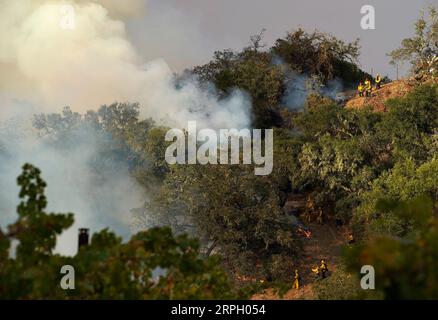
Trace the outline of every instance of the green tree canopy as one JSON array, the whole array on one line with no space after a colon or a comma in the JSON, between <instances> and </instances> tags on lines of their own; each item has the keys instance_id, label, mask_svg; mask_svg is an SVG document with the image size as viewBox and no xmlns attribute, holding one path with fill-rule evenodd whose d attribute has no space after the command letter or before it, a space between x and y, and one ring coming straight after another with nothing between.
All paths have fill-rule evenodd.
<instances>
[{"instance_id":1,"label":"green tree canopy","mask_svg":"<svg viewBox=\"0 0 438 320\"><path fill-rule=\"evenodd\" d=\"M431 6L429 9L427 14L423 12L421 16L415 24L415 32L414 37L406 38L401 42L401 47L389 53L389 55L392 59L391 61L393 64L405 61L410 62L412 66L412 73L419 75L419 76L428 75L432 72L436 75L438 71L436 67L438 64L438 15L436 7Z\"/></svg>"},{"instance_id":2,"label":"green tree canopy","mask_svg":"<svg viewBox=\"0 0 438 320\"><path fill-rule=\"evenodd\" d=\"M169 228L153 228L136 234L126 243L122 243L121 239L106 229L94 234L90 245L81 248L76 256L67 257L52 253L56 243L56 237L73 224L73 214L49 214L44 211L47 203L44 193L46 185L38 169L29 164L24 164L22 173L18 178L18 183L21 187L20 194L22 201L18 207L18 221L9 226L7 233L0 229L0 298L5 299L219 299L228 299L242 297L243 292L236 291L225 272L221 268L217 256L201 258L198 241L183 234L175 237ZM75 269L75 290L63 290L60 286L61 277L60 270L63 265L72 265ZM18 240L15 258L9 255L11 240Z\"/></svg>"}]
</instances>

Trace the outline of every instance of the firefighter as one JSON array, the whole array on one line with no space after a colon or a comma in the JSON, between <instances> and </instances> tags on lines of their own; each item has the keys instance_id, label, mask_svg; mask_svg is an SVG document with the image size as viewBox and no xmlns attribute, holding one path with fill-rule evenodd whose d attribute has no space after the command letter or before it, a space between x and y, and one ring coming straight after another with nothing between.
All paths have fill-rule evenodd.
<instances>
[{"instance_id":1,"label":"firefighter","mask_svg":"<svg viewBox=\"0 0 438 320\"><path fill-rule=\"evenodd\" d=\"M314 268L313 266L311 270L316 276L316 278L319 278L320 276L320 268L318 266L314 266Z\"/></svg>"},{"instance_id":2,"label":"firefighter","mask_svg":"<svg viewBox=\"0 0 438 320\"><path fill-rule=\"evenodd\" d=\"M371 97L372 88L371 81L368 79L366 79L364 84L365 86L366 97Z\"/></svg>"},{"instance_id":3,"label":"firefighter","mask_svg":"<svg viewBox=\"0 0 438 320\"><path fill-rule=\"evenodd\" d=\"M300 280L301 278L299 274L297 269L295 269L294 277L293 288L295 289L299 289L300 287Z\"/></svg>"},{"instance_id":4,"label":"firefighter","mask_svg":"<svg viewBox=\"0 0 438 320\"><path fill-rule=\"evenodd\" d=\"M324 279L326 276L327 271L328 273L328 269L326 264L324 260L322 258L321 263L319 269L320 274L322 279Z\"/></svg>"},{"instance_id":5,"label":"firefighter","mask_svg":"<svg viewBox=\"0 0 438 320\"><path fill-rule=\"evenodd\" d=\"M381 87L381 82L382 80L380 75L378 74L377 73L375 80L375 84L376 90L380 89Z\"/></svg>"},{"instance_id":6,"label":"firefighter","mask_svg":"<svg viewBox=\"0 0 438 320\"><path fill-rule=\"evenodd\" d=\"M317 221L318 224L322 225L323 223L323 211L322 207L319 207Z\"/></svg>"},{"instance_id":7,"label":"firefighter","mask_svg":"<svg viewBox=\"0 0 438 320\"><path fill-rule=\"evenodd\" d=\"M311 198L310 193L307 198L306 205L306 211L305 213L309 224L311 221L312 216L314 209L314 204L312 199Z\"/></svg>"},{"instance_id":8,"label":"firefighter","mask_svg":"<svg viewBox=\"0 0 438 320\"><path fill-rule=\"evenodd\" d=\"M349 232L348 236L347 237L348 244L354 244L355 241L354 236L352 232Z\"/></svg>"},{"instance_id":9,"label":"firefighter","mask_svg":"<svg viewBox=\"0 0 438 320\"><path fill-rule=\"evenodd\" d=\"M362 82L360 82L357 89L358 91L359 97L364 97L364 86Z\"/></svg>"}]
</instances>

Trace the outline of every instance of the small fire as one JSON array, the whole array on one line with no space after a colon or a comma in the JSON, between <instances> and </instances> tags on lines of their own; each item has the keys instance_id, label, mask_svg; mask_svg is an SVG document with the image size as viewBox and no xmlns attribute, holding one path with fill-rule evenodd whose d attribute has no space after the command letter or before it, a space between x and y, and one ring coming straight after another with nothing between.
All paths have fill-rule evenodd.
<instances>
[{"instance_id":1,"label":"small fire","mask_svg":"<svg viewBox=\"0 0 438 320\"><path fill-rule=\"evenodd\" d=\"M311 232L307 230L302 229L304 228L299 227L298 230L298 235L303 236L306 238L310 238L311 236Z\"/></svg>"}]
</instances>

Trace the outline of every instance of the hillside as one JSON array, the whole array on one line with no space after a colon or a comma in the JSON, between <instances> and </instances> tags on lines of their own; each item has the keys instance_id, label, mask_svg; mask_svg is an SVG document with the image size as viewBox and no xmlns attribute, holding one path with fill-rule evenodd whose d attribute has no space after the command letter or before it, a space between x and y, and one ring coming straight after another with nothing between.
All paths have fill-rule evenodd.
<instances>
[{"instance_id":1,"label":"hillside","mask_svg":"<svg viewBox=\"0 0 438 320\"><path fill-rule=\"evenodd\" d=\"M312 237L306 240L303 249L303 254L297 267L300 272L301 278L301 288L298 290L294 289L290 289L282 298L286 300L301 300L316 299L314 288L315 283L318 281L314 273L312 273L311 268L318 265L323 258L326 261L331 272L336 270L340 259L341 247L346 244L346 236L344 228L338 228L332 223L326 223L322 226L312 222L309 226L312 233ZM263 292L256 294L251 298L254 300L281 299L272 289L268 289Z\"/></svg>"},{"instance_id":2,"label":"hillside","mask_svg":"<svg viewBox=\"0 0 438 320\"><path fill-rule=\"evenodd\" d=\"M376 111L380 112L385 111L385 101L392 98L402 97L412 90L415 85L414 81L406 80L398 80L385 84L378 90L373 90L372 97L360 97L357 95L346 103L346 108L358 109L362 108L366 106L370 106Z\"/></svg>"}]
</instances>

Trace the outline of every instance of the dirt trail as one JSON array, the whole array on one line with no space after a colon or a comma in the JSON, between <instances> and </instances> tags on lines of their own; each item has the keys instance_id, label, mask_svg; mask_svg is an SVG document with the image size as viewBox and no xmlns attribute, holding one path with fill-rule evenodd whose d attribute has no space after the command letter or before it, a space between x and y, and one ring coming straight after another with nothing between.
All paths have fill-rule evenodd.
<instances>
[{"instance_id":1,"label":"dirt trail","mask_svg":"<svg viewBox=\"0 0 438 320\"><path fill-rule=\"evenodd\" d=\"M339 262L341 246L345 244L345 239L344 230L341 228L336 228L332 223L322 225L312 224L309 225L313 237L305 240L302 257L297 268L299 271L301 278L301 288L298 290L293 289L287 292L282 298L287 300L300 299L314 299L313 286L315 279L315 274L310 270L314 266L319 265L321 259L325 260L330 271L336 270L336 267ZM262 293L255 295L251 298L255 300L274 299L280 299L271 289L267 289Z\"/></svg>"}]
</instances>

